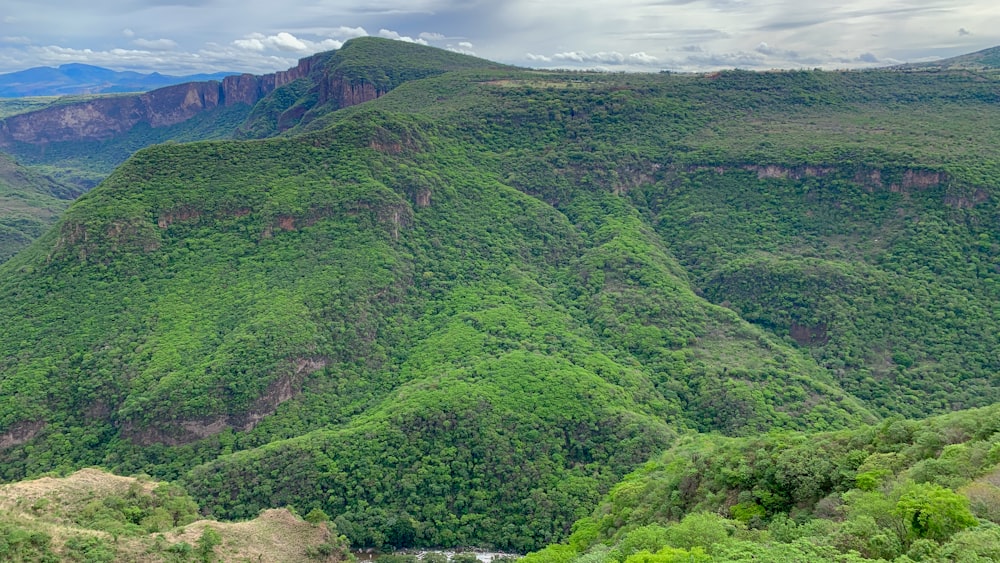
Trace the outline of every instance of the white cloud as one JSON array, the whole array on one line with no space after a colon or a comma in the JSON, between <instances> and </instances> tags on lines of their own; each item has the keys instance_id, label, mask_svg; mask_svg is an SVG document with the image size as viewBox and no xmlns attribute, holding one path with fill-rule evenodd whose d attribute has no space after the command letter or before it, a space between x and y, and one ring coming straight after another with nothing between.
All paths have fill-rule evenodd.
<instances>
[{"instance_id":1,"label":"white cloud","mask_svg":"<svg viewBox=\"0 0 1000 563\"><path fill-rule=\"evenodd\" d=\"M30 38L22 36L5 36L0 38L0 43L3 43L13 45L30 45L32 42Z\"/></svg>"},{"instance_id":2,"label":"white cloud","mask_svg":"<svg viewBox=\"0 0 1000 563\"><path fill-rule=\"evenodd\" d=\"M126 28L122 30L122 35L128 38L134 37L135 36L135 32L131 29L130 28Z\"/></svg>"},{"instance_id":3,"label":"white cloud","mask_svg":"<svg viewBox=\"0 0 1000 563\"><path fill-rule=\"evenodd\" d=\"M253 34L255 35L242 39L234 40L233 44L240 48L249 50L263 52L266 48L264 40L267 38L261 34Z\"/></svg>"},{"instance_id":4,"label":"white cloud","mask_svg":"<svg viewBox=\"0 0 1000 563\"><path fill-rule=\"evenodd\" d=\"M591 64L619 66L635 66L656 65L660 63L660 58L641 51L633 53L627 55L617 51L589 53L585 51L569 51L554 54L550 56L528 54L528 60L544 62L557 61L584 64Z\"/></svg>"},{"instance_id":5,"label":"white cloud","mask_svg":"<svg viewBox=\"0 0 1000 563\"><path fill-rule=\"evenodd\" d=\"M341 48L343 42L333 39L327 39L316 42L299 38L287 32L280 32L273 35L254 33L242 39L233 40L232 44L241 49L258 52L273 50L306 54Z\"/></svg>"},{"instance_id":6,"label":"white cloud","mask_svg":"<svg viewBox=\"0 0 1000 563\"><path fill-rule=\"evenodd\" d=\"M327 30L322 34L341 39L348 39L367 36L370 34L362 27L356 27L340 26L338 27Z\"/></svg>"},{"instance_id":7,"label":"white cloud","mask_svg":"<svg viewBox=\"0 0 1000 563\"><path fill-rule=\"evenodd\" d=\"M590 54L584 51L572 51L570 52L563 52L552 55L552 60L582 63L620 64L625 61L625 56L618 52L601 52Z\"/></svg>"},{"instance_id":8,"label":"white cloud","mask_svg":"<svg viewBox=\"0 0 1000 563\"><path fill-rule=\"evenodd\" d=\"M164 38L152 40L140 38L137 38L131 42L138 47L151 50L171 50L177 48L178 44L174 41L170 39L164 39Z\"/></svg>"},{"instance_id":9,"label":"white cloud","mask_svg":"<svg viewBox=\"0 0 1000 563\"><path fill-rule=\"evenodd\" d=\"M419 37L415 39L411 37L402 35L397 32L383 28L379 30L378 35L384 38L425 45L429 45L425 39Z\"/></svg>"},{"instance_id":10,"label":"white cloud","mask_svg":"<svg viewBox=\"0 0 1000 563\"><path fill-rule=\"evenodd\" d=\"M430 32L421 32L418 37L427 41L442 41L447 38L443 34Z\"/></svg>"},{"instance_id":11,"label":"white cloud","mask_svg":"<svg viewBox=\"0 0 1000 563\"><path fill-rule=\"evenodd\" d=\"M637 64L642 64L646 65L653 64L657 64L660 60L656 57L648 54L644 52L637 52L629 55L629 62Z\"/></svg>"},{"instance_id":12,"label":"white cloud","mask_svg":"<svg viewBox=\"0 0 1000 563\"><path fill-rule=\"evenodd\" d=\"M308 50L308 45L291 34L286 32L281 32L276 35L268 38L271 43L280 50L287 51L293 51L302 52Z\"/></svg>"},{"instance_id":13,"label":"white cloud","mask_svg":"<svg viewBox=\"0 0 1000 563\"><path fill-rule=\"evenodd\" d=\"M473 51L474 46L471 42L465 41L461 41L457 45L448 44L445 48L450 51L461 54L472 56L477 56L475 51Z\"/></svg>"}]
</instances>

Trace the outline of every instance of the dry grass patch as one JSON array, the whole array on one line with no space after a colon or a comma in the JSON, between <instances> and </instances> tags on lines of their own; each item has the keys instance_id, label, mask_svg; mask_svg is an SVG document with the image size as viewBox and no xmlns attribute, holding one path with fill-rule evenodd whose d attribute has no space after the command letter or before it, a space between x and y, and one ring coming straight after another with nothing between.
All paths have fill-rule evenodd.
<instances>
[{"instance_id":1,"label":"dry grass patch","mask_svg":"<svg viewBox=\"0 0 1000 563\"><path fill-rule=\"evenodd\" d=\"M346 558L347 550L327 524L310 524L287 509L266 509L254 520L234 523L200 520L155 533L134 524L123 533L121 528L100 529L107 520L94 520L95 525L79 516L96 505L114 506L123 499L133 499L154 494L162 484L151 480L118 476L96 469L84 469L64 478L47 477L0 486L0 527L47 535L51 540L48 550L62 559L79 560L81 539L88 538L91 543L98 543L106 553L114 553L114 561L146 562L201 561L208 555L211 560L225 562L258 562L339 561Z\"/></svg>"}]
</instances>

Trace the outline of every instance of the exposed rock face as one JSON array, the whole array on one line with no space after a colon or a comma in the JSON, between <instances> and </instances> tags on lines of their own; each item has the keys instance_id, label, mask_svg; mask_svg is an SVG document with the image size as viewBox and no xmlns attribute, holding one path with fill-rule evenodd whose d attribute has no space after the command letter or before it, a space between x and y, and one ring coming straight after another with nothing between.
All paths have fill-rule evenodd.
<instances>
[{"instance_id":1,"label":"exposed rock face","mask_svg":"<svg viewBox=\"0 0 1000 563\"><path fill-rule=\"evenodd\" d=\"M0 148L20 143L43 146L51 143L81 141L104 141L127 133L141 122L155 128L178 124L209 110L242 104L252 106L279 88L295 80L308 77L313 81L312 92L316 94L314 104L294 106L278 117L278 130L285 130L299 123L312 107L328 104L336 109L360 104L382 96L392 88L380 88L364 80L352 80L336 72L325 72L326 54L317 54L299 61L297 66L287 70L265 75L244 74L226 77L222 81L194 82L167 87L140 94L99 98L88 101L67 104L9 117L0 121Z\"/></svg>"},{"instance_id":2,"label":"exposed rock face","mask_svg":"<svg viewBox=\"0 0 1000 563\"><path fill-rule=\"evenodd\" d=\"M335 101L338 107L342 108L360 104L377 98L387 93L378 89L371 83L352 83L339 76L333 76L324 82L320 90L320 105L331 100Z\"/></svg>"},{"instance_id":3,"label":"exposed rock face","mask_svg":"<svg viewBox=\"0 0 1000 563\"><path fill-rule=\"evenodd\" d=\"M163 127L183 122L206 110L240 104L253 105L276 89L294 80L307 76L314 69L316 56L301 60L297 66L289 70L261 76L246 74L227 77L221 81L195 82L162 88L141 94L100 98L88 101L46 108L38 111L12 116L0 122L0 146L8 146L16 142L40 145L55 142L86 140L105 140L128 131L140 123L147 123L153 127Z\"/></svg>"},{"instance_id":4,"label":"exposed rock face","mask_svg":"<svg viewBox=\"0 0 1000 563\"><path fill-rule=\"evenodd\" d=\"M15 423L7 432L0 434L0 450L8 448L26 443L35 437L45 426L45 421L26 421Z\"/></svg>"}]
</instances>

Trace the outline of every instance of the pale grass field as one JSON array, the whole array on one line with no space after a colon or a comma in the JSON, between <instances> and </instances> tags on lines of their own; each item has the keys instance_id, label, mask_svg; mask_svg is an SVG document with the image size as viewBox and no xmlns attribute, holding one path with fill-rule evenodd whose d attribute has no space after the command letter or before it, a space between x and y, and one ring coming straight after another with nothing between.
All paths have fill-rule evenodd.
<instances>
[{"instance_id":1,"label":"pale grass field","mask_svg":"<svg viewBox=\"0 0 1000 563\"><path fill-rule=\"evenodd\" d=\"M0 486L0 521L31 531L43 532L51 536L53 550L63 555L65 541L72 536L96 536L114 546L117 555L116 561L149 563L180 560L177 555L165 551L169 546L184 542L195 548L206 527L214 529L221 538L221 543L215 547L215 560L223 562L263 562L338 561L342 558L336 554L326 557L309 556L308 549L335 540L325 524L315 525L306 522L286 509L272 509L264 511L254 520L234 523L202 520L159 534L114 537L105 531L87 529L74 523L70 516L88 503L114 495L122 496L131 491L151 492L160 484L151 480L117 476L97 469L83 469L64 478L47 477ZM191 553L190 560L201 560L196 553Z\"/></svg>"}]
</instances>

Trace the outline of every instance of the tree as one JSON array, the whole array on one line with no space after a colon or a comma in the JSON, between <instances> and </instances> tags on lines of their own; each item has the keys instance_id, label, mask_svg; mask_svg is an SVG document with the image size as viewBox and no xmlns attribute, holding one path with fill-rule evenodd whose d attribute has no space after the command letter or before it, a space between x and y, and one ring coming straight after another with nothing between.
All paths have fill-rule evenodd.
<instances>
[{"instance_id":1,"label":"tree","mask_svg":"<svg viewBox=\"0 0 1000 563\"><path fill-rule=\"evenodd\" d=\"M968 500L951 490L932 483L910 484L904 489L894 510L895 514L901 517L908 528L910 539L929 539L942 543L959 531L978 525L978 521L970 511Z\"/></svg>"}]
</instances>

